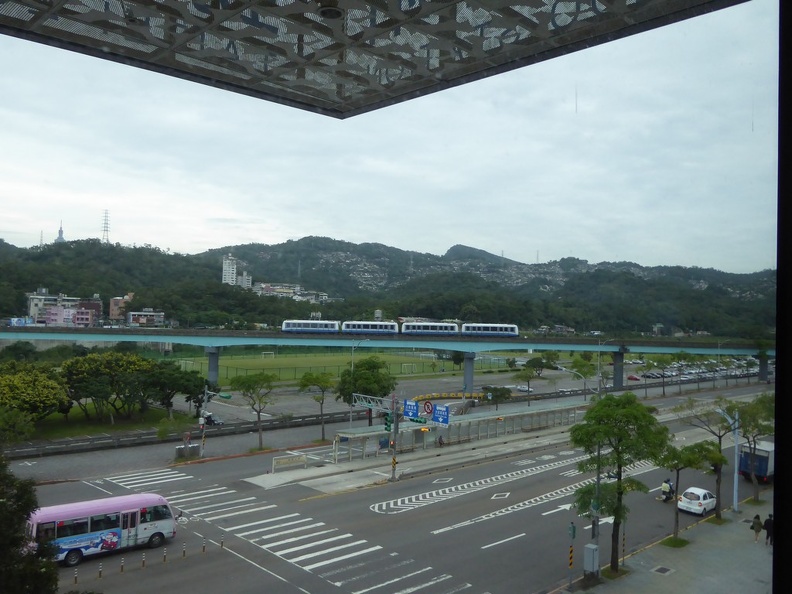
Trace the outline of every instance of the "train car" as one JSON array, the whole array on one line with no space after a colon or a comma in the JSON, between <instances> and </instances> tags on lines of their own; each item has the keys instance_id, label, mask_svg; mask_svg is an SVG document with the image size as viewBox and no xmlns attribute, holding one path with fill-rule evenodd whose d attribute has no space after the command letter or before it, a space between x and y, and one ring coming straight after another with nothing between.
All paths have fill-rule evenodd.
<instances>
[{"instance_id":1,"label":"train car","mask_svg":"<svg viewBox=\"0 0 792 594\"><path fill-rule=\"evenodd\" d=\"M389 335L398 334L399 330L397 323L392 321L346 321L341 324L341 332L347 334L378 334Z\"/></svg>"},{"instance_id":2,"label":"train car","mask_svg":"<svg viewBox=\"0 0 792 594\"><path fill-rule=\"evenodd\" d=\"M515 337L519 336L519 331L517 326L513 324L477 323L464 323L461 328L461 336L492 336Z\"/></svg>"},{"instance_id":3,"label":"train car","mask_svg":"<svg viewBox=\"0 0 792 594\"><path fill-rule=\"evenodd\" d=\"M340 321L310 320L283 320L281 328L282 332L299 333L338 333L340 328Z\"/></svg>"},{"instance_id":4,"label":"train car","mask_svg":"<svg viewBox=\"0 0 792 594\"><path fill-rule=\"evenodd\" d=\"M403 322L401 331L404 335L427 335L442 336L455 335L459 334L459 328L458 324L450 322Z\"/></svg>"}]
</instances>

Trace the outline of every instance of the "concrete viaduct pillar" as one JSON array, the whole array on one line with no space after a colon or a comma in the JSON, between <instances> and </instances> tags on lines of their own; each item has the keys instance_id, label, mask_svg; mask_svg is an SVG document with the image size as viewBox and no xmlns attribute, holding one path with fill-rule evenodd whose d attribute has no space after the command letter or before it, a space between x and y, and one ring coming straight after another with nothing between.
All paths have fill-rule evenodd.
<instances>
[{"instance_id":1,"label":"concrete viaduct pillar","mask_svg":"<svg viewBox=\"0 0 792 594\"><path fill-rule=\"evenodd\" d=\"M207 378L210 384L215 386L218 385L219 373L219 365L220 347L205 347L205 352L208 358L208 369Z\"/></svg>"}]
</instances>

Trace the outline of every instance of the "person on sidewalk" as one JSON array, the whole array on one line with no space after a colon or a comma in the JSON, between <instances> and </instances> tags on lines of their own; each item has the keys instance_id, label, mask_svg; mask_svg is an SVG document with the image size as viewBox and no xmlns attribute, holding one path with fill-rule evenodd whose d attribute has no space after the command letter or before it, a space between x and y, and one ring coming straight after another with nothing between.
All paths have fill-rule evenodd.
<instances>
[{"instance_id":1,"label":"person on sidewalk","mask_svg":"<svg viewBox=\"0 0 792 594\"><path fill-rule=\"evenodd\" d=\"M754 532L755 536L755 543L757 543L761 532L763 528L763 524L759 515L760 514L756 514L753 519L751 524L751 528Z\"/></svg>"},{"instance_id":2,"label":"person on sidewalk","mask_svg":"<svg viewBox=\"0 0 792 594\"><path fill-rule=\"evenodd\" d=\"M773 545L773 515L769 514L767 519L764 522L763 527L766 533L765 545Z\"/></svg>"}]
</instances>

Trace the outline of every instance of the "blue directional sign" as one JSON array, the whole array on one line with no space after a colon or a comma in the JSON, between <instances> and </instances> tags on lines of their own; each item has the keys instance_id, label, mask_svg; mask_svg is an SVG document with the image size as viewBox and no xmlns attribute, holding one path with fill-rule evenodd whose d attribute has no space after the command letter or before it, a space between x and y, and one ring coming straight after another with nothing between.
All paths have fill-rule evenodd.
<instances>
[{"instance_id":1,"label":"blue directional sign","mask_svg":"<svg viewBox=\"0 0 792 594\"><path fill-rule=\"evenodd\" d=\"M448 425L449 415L449 411L448 406L442 405L435 405L433 410L432 417L432 421L444 425Z\"/></svg>"},{"instance_id":2,"label":"blue directional sign","mask_svg":"<svg viewBox=\"0 0 792 594\"><path fill-rule=\"evenodd\" d=\"M403 416L406 418L419 418L418 402L410 400L403 400Z\"/></svg>"}]
</instances>

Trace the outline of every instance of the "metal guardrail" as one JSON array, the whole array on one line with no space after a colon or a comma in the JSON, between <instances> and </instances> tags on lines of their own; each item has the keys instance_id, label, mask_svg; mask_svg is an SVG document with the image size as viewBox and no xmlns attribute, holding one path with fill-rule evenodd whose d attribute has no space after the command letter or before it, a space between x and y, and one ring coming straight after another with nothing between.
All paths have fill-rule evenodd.
<instances>
[{"instance_id":1,"label":"metal guardrail","mask_svg":"<svg viewBox=\"0 0 792 594\"><path fill-rule=\"evenodd\" d=\"M107 434L70 438L57 440L19 443L8 447L2 453L8 459L17 459L67 454L145 445L150 445L183 441L183 432L172 432L161 438L156 429L121 433L115 435ZM265 431L322 424L322 417L316 413L310 415L290 416L262 419L261 427ZM258 430L258 421L243 421L241 422L230 422L220 426L210 426L205 428L205 434L209 437L215 437L247 433ZM324 414L324 423L329 424L349 421L350 415L347 411ZM353 420L367 419L367 411L353 411L352 416Z\"/></svg>"}]
</instances>

